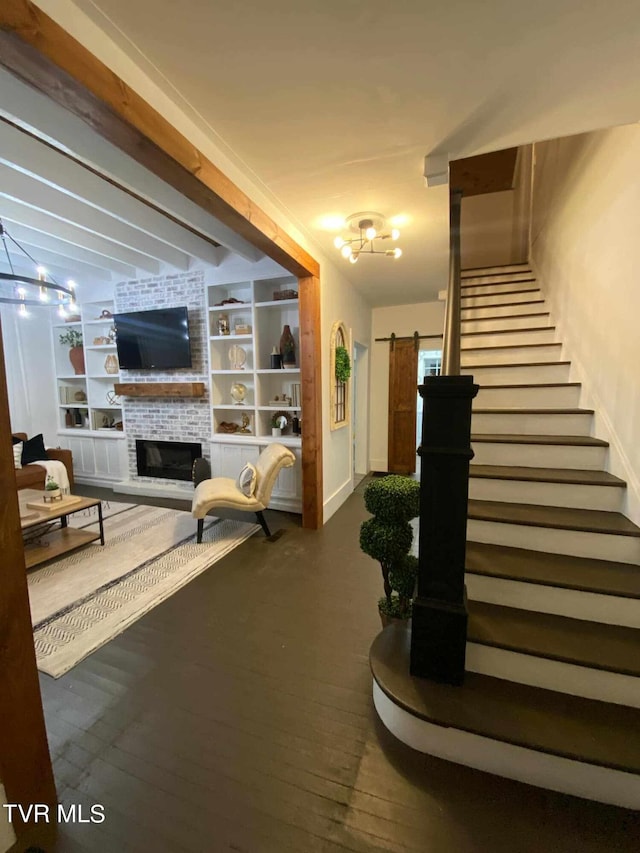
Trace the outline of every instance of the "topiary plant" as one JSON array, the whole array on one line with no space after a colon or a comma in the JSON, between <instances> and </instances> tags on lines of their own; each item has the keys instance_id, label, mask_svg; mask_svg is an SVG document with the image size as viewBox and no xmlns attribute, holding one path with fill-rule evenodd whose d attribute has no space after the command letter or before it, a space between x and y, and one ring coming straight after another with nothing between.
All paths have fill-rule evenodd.
<instances>
[{"instance_id":1,"label":"topiary plant","mask_svg":"<svg viewBox=\"0 0 640 853\"><path fill-rule=\"evenodd\" d=\"M413 531L409 522L419 514L420 500L420 488L418 482L408 477L397 475L391 475L369 482L364 493L365 507L374 516L362 523L360 531L360 548L367 554L381 563L385 596L379 600L380 613L390 617L406 619L411 615L411 608L418 567L417 558L409 554L413 539Z\"/></svg>"},{"instance_id":2,"label":"topiary plant","mask_svg":"<svg viewBox=\"0 0 640 853\"><path fill-rule=\"evenodd\" d=\"M338 346L335 350L335 374L336 378L339 382L344 383L350 378L351 372L351 364L349 354L346 348L342 346Z\"/></svg>"}]
</instances>

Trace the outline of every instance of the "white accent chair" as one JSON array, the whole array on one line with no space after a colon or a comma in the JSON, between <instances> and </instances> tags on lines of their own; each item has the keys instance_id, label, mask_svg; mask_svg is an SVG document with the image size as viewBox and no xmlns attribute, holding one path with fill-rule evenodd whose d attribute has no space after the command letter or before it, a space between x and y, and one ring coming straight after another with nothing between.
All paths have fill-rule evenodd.
<instances>
[{"instance_id":1,"label":"white accent chair","mask_svg":"<svg viewBox=\"0 0 640 853\"><path fill-rule=\"evenodd\" d=\"M217 508L224 507L256 513L257 518L266 536L271 535L263 513L270 501L273 487L281 468L294 466L295 456L291 450L279 443L272 443L263 450L255 464L256 472L255 490L252 496L248 496L241 491L235 479L224 477L217 477L201 480L196 486L192 502L192 514L197 520L197 542L201 544L203 531L204 519L209 512Z\"/></svg>"}]
</instances>

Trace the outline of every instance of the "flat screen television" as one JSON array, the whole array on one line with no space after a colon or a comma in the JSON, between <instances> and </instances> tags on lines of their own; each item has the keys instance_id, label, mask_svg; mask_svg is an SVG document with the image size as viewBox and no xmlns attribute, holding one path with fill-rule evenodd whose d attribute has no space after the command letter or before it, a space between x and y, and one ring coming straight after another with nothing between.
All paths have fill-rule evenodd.
<instances>
[{"instance_id":1,"label":"flat screen television","mask_svg":"<svg viewBox=\"0 0 640 853\"><path fill-rule=\"evenodd\" d=\"M188 314L186 307L175 307L114 314L117 350L120 369L154 369L187 368L192 367Z\"/></svg>"}]
</instances>

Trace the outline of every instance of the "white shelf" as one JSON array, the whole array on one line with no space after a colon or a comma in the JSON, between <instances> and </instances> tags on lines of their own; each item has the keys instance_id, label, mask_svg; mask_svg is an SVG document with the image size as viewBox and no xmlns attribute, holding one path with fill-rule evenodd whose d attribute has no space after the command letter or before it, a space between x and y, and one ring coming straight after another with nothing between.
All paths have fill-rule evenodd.
<instances>
[{"instance_id":1,"label":"white shelf","mask_svg":"<svg viewBox=\"0 0 640 853\"><path fill-rule=\"evenodd\" d=\"M117 382L121 379L119 373L117 374L91 374L87 377L93 380L109 380L112 382Z\"/></svg>"},{"instance_id":2,"label":"white shelf","mask_svg":"<svg viewBox=\"0 0 640 853\"><path fill-rule=\"evenodd\" d=\"M248 411L255 411L256 407L254 405L250 405L242 404L244 405L226 404L213 404L212 407L215 410L233 411L240 413Z\"/></svg>"},{"instance_id":3,"label":"white shelf","mask_svg":"<svg viewBox=\"0 0 640 853\"><path fill-rule=\"evenodd\" d=\"M272 300L268 301L258 302L255 303L255 307L267 307L284 306L299 305L299 298L294 298L292 299Z\"/></svg>"},{"instance_id":4,"label":"white shelf","mask_svg":"<svg viewBox=\"0 0 640 853\"><path fill-rule=\"evenodd\" d=\"M114 321L113 317L106 318L96 319L84 321L84 325L104 325L106 324L113 325Z\"/></svg>"},{"instance_id":5,"label":"white shelf","mask_svg":"<svg viewBox=\"0 0 640 853\"><path fill-rule=\"evenodd\" d=\"M301 407L297 406L259 406L257 410L264 411L275 411L273 412L282 411L290 411L292 412L301 411Z\"/></svg>"},{"instance_id":6,"label":"white shelf","mask_svg":"<svg viewBox=\"0 0 640 853\"><path fill-rule=\"evenodd\" d=\"M253 340L253 334L236 334L232 333L228 335L210 335L210 340L221 341L246 340Z\"/></svg>"},{"instance_id":7,"label":"white shelf","mask_svg":"<svg viewBox=\"0 0 640 853\"><path fill-rule=\"evenodd\" d=\"M247 302L243 303L233 303L228 305L216 306L209 306L209 313L215 313L222 314L230 311L239 310L245 310L252 307L254 303L252 302ZM231 337L229 336L223 336L226 337Z\"/></svg>"},{"instance_id":8,"label":"white shelf","mask_svg":"<svg viewBox=\"0 0 640 853\"><path fill-rule=\"evenodd\" d=\"M91 350L98 350L102 351L115 350L117 346L114 344L110 344L106 345L90 345L84 346L84 349Z\"/></svg>"},{"instance_id":9,"label":"white shelf","mask_svg":"<svg viewBox=\"0 0 640 853\"><path fill-rule=\"evenodd\" d=\"M125 434L122 430L110 429L101 429L97 430L81 427L75 428L61 428L57 430L57 433L61 435L71 436L81 434L84 436L97 437L105 437L116 438L121 440L125 438Z\"/></svg>"},{"instance_id":10,"label":"white shelf","mask_svg":"<svg viewBox=\"0 0 640 853\"><path fill-rule=\"evenodd\" d=\"M81 403L75 402L77 403L59 403L57 407L64 409L69 409L73 408L78 409L88 409L89 407L88 400L87 402Z\"/></svg>"},{"instance_id":11,"label":"white shelf","mask_svg":"<svg viewBox=\"0 0 640 853\"><path fill-rule=\"evenodd\" d=\"M65 381L72 380L83 380L89 377L85 374L72 374L68 375L58 375L56 379Z\"/></svg>"},{"instance_id":12,"label":"white shelf","mask_svg":"<svg viewBox=\"0 0 640 853\"><path fill-rule=\"evenodd\" d=\"M243 375L245 376L250 375L254 372L252 370L242 369L215 369L211 370L211 375Z\"/></svg>"},{"instance_id":13,"label":"white shelf","mask_svg":"<svg viewBox=\"0 0 640 853\"><path fill-rule=\"evenodd\" d=\"M81 326L83 321L79 320L77 321L72 321L65 323L54 324L53 328L58 329L67 328L75 326Z\"/></svg>"},{"instance_id":14,"label":"white shelf","mask_svg":"<svg viewBox=\"0 0 640 853\"><path fill-rule=\"evenodd\" d=\"M211 441L215 443L239 443L260 444L281 443L286 446L297 447L301 447L301 437L297 436L287 435L281 436L246 434L239 435L235 433L214 433L211 437Z\"/></svg>"},{"instance_id":15,"label":"white shelf","mask_svg":"<svg viewBox=\"0 0 640 853\"><path fill-rule=\"evenodd\" d=\"M296 368L267 369L260 369L256 370L256 373L261 374L293 374L300 373L300 368L296 367Z\"/></svg>"}]
</instances>

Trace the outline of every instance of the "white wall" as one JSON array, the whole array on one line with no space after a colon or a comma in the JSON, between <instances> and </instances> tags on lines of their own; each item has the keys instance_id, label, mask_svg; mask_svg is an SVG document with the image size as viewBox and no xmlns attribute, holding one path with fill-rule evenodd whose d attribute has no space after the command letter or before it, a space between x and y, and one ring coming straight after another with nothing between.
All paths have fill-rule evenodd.
<instances>
[{"instance_id":1,"label":"white wall","mask_svg":"<svg viewBox=\"0 0 640 853\"><path fill-rule=\"evenodd\" d=\"M26 432L29 437L42 432L46 445L57 446L56 430L57 426L55 367L51 345L50 319L53 309L30 307L28 317L19 316L17 306L3 305L0 309L10 414L12 432Z\"/></svg>"},{"instance_id":2,"label":"white wall","mask_svg":"<svg viewBox=\"0 0 640 853\"><path fill-rule=\"evenodd\" d=\"M388 438L389 342L375 341L376 338L389 337L393 332L397 336L411 336L416 330L421 335L442 335L444 323L444 302L436 301L415 304L378 308L372 310L370 393L370 431L369 435L370 457L370 469L374 471L386 471L388 459ZM442 343L437 340L421 341L421 349L439 349Z\"/></svg>"},{"instance_id":3,"label":"white wall","mask_svg":"<svg viewBox=\"0 0 640 853\"><path fill-rule=\"evenodd\" d=\"M357 342L370 349L371 322L371 309L357 291L351 287L334 264L328 261L321 266L322 367L323 445L324 514L325 523L351 493L353 486L353 460L352 423L334 431L330 429L330 338L332 326L337 320L345 323L352 343ZM360 387L359 394L365 394L367 389Z\"/></svg>"},{"instance_id":4,"label":"white wall","mask_svg":"<svg viewBox=\"0 0 640 853\"><path fill-rule=\"evenodd\" d=\"M611 442L609 470L628 481L626 513L640 523L640 443L638 439L640 420L640 334L637 327L640 314L640 241L637 234L640 221L640 126L633 125L536 144L532 220L532 258L558 327L559 340L564 340L576 379L583 382L581 405L596 408L595 434Z\"/></svg>"},{"instance_id":5,"label":"white wall","mask_svg":"<svg viewBox=\"0 0 640 853\"><path fill-rule=\"evenodd\" d=\"M461 232L463 236L461 243L461 263L462 269L512 263L512 247L514 190L507 191L491 193L463 198L461 217Z\"/></svg>"}]
</instances>

